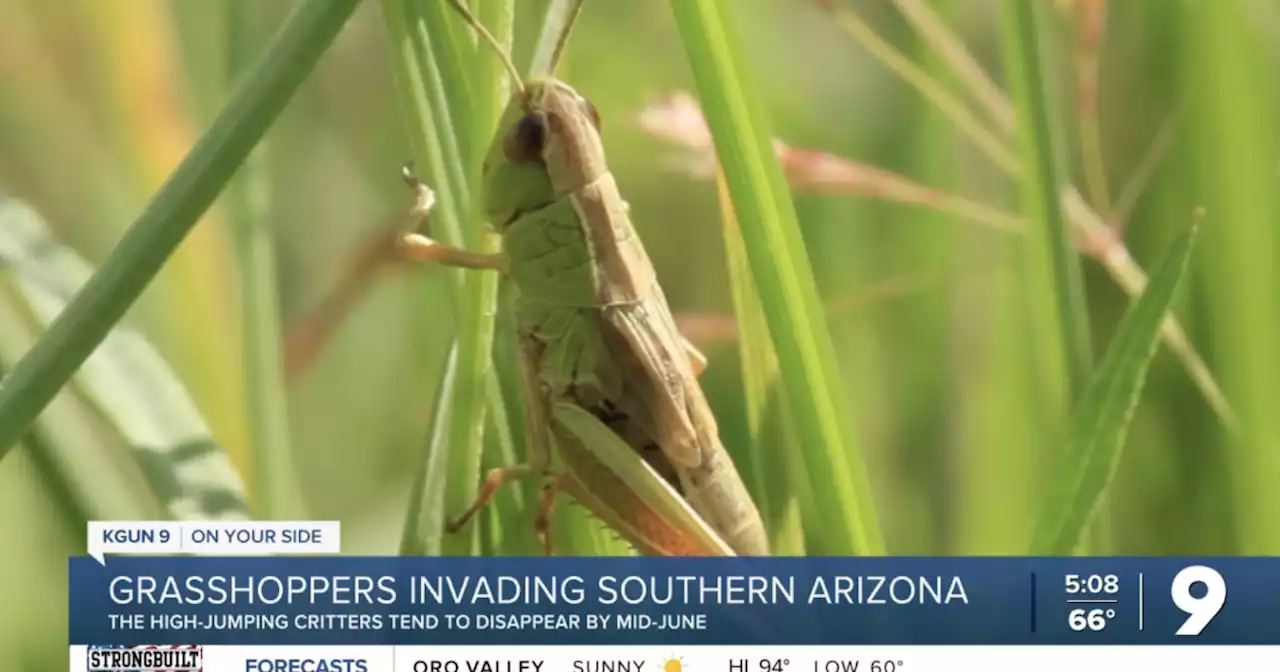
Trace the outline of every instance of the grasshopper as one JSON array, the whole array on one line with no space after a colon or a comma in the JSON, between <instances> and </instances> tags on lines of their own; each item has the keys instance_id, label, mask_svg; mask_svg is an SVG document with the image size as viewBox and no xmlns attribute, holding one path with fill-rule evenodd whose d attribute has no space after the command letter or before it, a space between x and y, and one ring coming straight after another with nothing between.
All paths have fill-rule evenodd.
<instances>
[{"instance_id":1,"label":"grasshopper","mask_svg":"<svg viewBox=\"0 0 1280 672\"><path fill-rule=\"evenodd\" d=\"M543 478L535 527L547 554L552 552L547 519L558 491L566 491L642 552L660 555L768 555L768 541L758 511L718 436L717 425L697 378L707 361L678 331L653 267L629 219L628 208L605 161L598 110L570 86L551 76L522 78L506 52L460 0L448 1L495 52L516 86L482 166L482 198L486 219L503 239L500 253L480 253L438 242L423 233L406 234L397 247L404 259L501 272L515 286L521 389L528 433L528 462L490 470L472 507L447 525L454 532L482 509L502 485L531 475ZM419 193L417 212L425 219L432 193L406 170L405 177ZM572 19L563 27L547 72L553 72L572 25ZM553 440L565 468L551 466Z\"/></svg>"}]
</instances>

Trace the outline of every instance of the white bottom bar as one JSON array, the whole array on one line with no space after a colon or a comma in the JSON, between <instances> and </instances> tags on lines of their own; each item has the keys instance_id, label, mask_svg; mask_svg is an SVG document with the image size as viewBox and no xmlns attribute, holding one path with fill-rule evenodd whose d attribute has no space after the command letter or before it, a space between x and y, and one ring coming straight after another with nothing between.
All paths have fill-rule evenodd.
<instances>
[{"instance_id":1,"label":"white bottom bar","mask_svg":"<svg viewBox=\"0 0 1280 672\"><path fill-rule=\"evenodd\" d=\"M671 646L267 646L207 646L203 648L203 672L1025 672L1030 669L1039 672L1132 672L1146 669L1257 671L1273 672L1280 667L1280 646L1074 646ZM86 672L87 646L70 646L70 671Z\"/></svg>"}]
</instances>

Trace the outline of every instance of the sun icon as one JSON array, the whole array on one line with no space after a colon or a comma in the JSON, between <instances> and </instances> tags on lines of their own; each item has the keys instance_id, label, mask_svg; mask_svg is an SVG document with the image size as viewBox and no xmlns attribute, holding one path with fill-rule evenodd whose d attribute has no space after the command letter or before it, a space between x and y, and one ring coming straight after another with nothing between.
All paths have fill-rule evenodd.
<instances>
[{"instance_id":1,"label":"sun icon","mask_svg":"<svg viewBox=\"0 0 1280 672\"><path fill-rule=\"evenodd\" d=\"M672 655L663 660L661 665L662 669L662 672L684 672L683 657L676 657Z\"/></svg>"}]
</instances>

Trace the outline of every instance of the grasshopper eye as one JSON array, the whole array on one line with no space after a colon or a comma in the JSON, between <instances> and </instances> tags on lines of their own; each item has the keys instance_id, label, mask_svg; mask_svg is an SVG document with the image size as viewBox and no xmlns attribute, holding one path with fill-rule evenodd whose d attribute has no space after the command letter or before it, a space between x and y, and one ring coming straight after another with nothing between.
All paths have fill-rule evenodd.
<instances>
[{"instance_id":1,"label":"grasshopper eye","mask_svg":"<svg viewBox=\"0 0 1280 672\"><path fill-rule=\"evenodd\" d=\"M504 152L508 160L514 163L533 161L540 161L547 134L547 121L544 115L531 113L520 118L507 134L504 140Z\"/></svg>"}]
</instances>

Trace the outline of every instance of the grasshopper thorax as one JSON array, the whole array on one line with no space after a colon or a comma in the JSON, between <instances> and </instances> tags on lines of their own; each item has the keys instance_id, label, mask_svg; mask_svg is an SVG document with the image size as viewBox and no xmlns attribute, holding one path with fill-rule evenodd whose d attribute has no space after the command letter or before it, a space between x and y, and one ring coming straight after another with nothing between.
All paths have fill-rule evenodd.
<instances>
[{"instance_id":1,"label":"grasshopper thorax","mask_svg":"<svg viewBox=\"0 0 1280 672\"><path fill-rule=\"evenodd\" d=\"M521 214L538 209L593 182L607 171L600 136L600 119L595 107L570 86L555 78L530 78L512 97L501 117L498 130L489 148L483 167L484 202L488 219L500 231Z\"/></svg>"}]
</instances>

